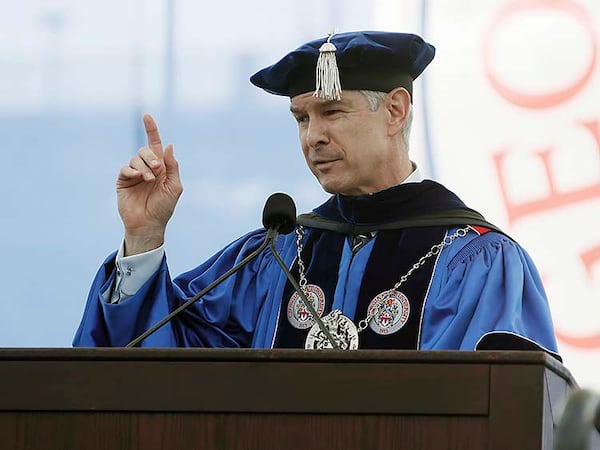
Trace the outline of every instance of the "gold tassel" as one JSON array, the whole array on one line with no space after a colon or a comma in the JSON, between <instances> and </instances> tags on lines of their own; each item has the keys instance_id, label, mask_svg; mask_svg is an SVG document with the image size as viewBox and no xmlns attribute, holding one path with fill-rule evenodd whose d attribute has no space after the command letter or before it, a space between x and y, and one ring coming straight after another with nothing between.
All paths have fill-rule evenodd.
<instances>
[{"instance_id":1,"label":"gold tassel","mask_svg":"<svg viewBox=\"0 0 600 450\"><path fill-rule=\"evenodd\" d=\"M313 96L329 100L341 100L341 86L335 53L337 49L330 41L335 33L330 33L327 41L319 48L319 55L316 68L316 89Z\"/></svg>"}]
</instances>

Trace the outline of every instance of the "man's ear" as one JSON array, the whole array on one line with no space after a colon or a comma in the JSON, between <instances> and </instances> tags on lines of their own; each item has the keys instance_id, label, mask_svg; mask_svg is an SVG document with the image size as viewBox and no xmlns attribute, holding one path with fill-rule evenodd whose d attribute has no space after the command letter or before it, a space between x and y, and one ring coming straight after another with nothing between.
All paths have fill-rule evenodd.
<instances>
[{"instance_id":1,"label":"man's ear","mask_svg":"<svg viewBox=\"0 0 600 450\"><path fill-rule=\"evenodd\" d=\"M410 106L410 95L406 89L402 87L399 87L389 92L386 101L387 109L389 113L388 132L390 136L400 133L406 121Z\"/></svg>"}]
</instances>

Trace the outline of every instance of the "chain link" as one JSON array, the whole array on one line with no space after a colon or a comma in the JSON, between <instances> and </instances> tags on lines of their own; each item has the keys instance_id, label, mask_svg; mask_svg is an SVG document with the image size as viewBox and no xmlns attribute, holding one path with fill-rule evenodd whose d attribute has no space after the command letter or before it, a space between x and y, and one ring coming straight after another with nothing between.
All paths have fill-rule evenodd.
<instances>
[{"instance_id":1,"label":"chain link","mask_svg":"<svg viewBox=\"0 0 600 450\"><path fill-rule=\"evenodd\" d=\"M304 228L301 224L296 227L296 232L297 258L299 270L299 285L302 290L302 293L308 298L308 292L306 288L307 284L307 279L305 273L305 268L301 253L303 248L302 243L304 235Z\"/></svg>"},{"instance_id":2,"label":"chain link","mask_svg":"<svg viewBox=\"0 0 600 450\"><path fill-rule=\"evenodd\" d=\"M359 322L357 329L359 333L365 330L373 318L380 310L385 300L387 300L393 291L398 291L401 285L405 283L412 274L418 269L425 264L428 259L439 254L444 247L451 245L456 238L463 237L469 232L469 226L458 230L450 236L445 236L443 240L438 244L433 245L430 250L415 263L399 280L388 292L388 295L381 299L376 306L372 308L371 312L368 312L367 316ZM304 230L303 225L298 225L296 228L297 257L299 270L299 285L306 297L309 295L306 288L307 284L307 279L305 273L305 266L302 257Z\"/></svg>"},{"instance_id":3,"label":"chain link","mask_svg":"<svg viewBox=\"0 0 600 450\"><path fill-rule=\"evenodd\" d=\"M373 318L379 312L384 301L388 299L392 292L397 290L408 280L415 270L419 269L430 257L439 255L443 248L449 246L457 238L466 236L469 231L469 227L457 229L451 236L445 236L441 243L436 244L412 266L388 292L386 296L379 301L371 311L367 313L367 317L358 322L357 332L365 331ZM308 297L308 291L305 289L308 282L306 278L306 271L302 257L302 241L304 237L304 228L301 224L296 227L296 248L298 260L298 272L300 279L299 284L303 294Z\"/></svg>"},{"instance_id":4,"label":"chain link","mask_svg":"<svg viewBox=\"0 0 600 450\"><path fill-rule=\"evenodd\" d=\"M357 329L359 333L365 330L372 319L380 310L385 300L387 300L392 292L393 291L398 291L401 285L406 282L413 272L420 268L430 257L438 255L444 247L451 245L456 238L465 236L469 232L469 227L464 227L466 228L459 229L453 234L449 236L445 236L443 240L438 244L435 245L411 267L406 274L404 274L383 299L380 300L376 306L372 308L371 312L369 312L365 318L359 322Z\"/></svg>"}]
</instances>

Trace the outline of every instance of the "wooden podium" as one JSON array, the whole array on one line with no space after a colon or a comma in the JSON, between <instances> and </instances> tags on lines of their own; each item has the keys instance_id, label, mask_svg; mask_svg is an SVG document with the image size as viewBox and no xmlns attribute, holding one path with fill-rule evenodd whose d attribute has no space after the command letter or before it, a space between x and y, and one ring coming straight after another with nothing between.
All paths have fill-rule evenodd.
<instances>
[{"instance_id":1,"label":"wooden podium","mask_svg":"<svg viewBox=\"0 0 600 450\"><path fill-rule=\"evenodd\" d=\"M345 351L183 349L0 349L0 450L46 450L229 449L411 449L552 450L554 424L573 382L568 370L550 356L536 352L444 352L371 350Z\"/></svg>"}]
</instances>

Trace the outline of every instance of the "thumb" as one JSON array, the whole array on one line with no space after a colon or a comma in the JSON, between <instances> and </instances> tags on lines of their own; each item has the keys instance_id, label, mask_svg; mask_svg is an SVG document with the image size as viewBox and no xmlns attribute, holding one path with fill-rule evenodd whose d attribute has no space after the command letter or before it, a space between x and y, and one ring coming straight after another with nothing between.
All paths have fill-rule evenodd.
<instances>
[{"instance_id":1,"label":"thumb","mask_svg":"<svg viewBox=\"0 0 600 450\"><path fill-rule=\"evenodd\" d=\"M166 171L166 175L169 180L180 184L179 165L177 161L174 156L174 148L173 144L168 144L165 148L164 158L164 162Z\"/></svg>"}]
</instances>

